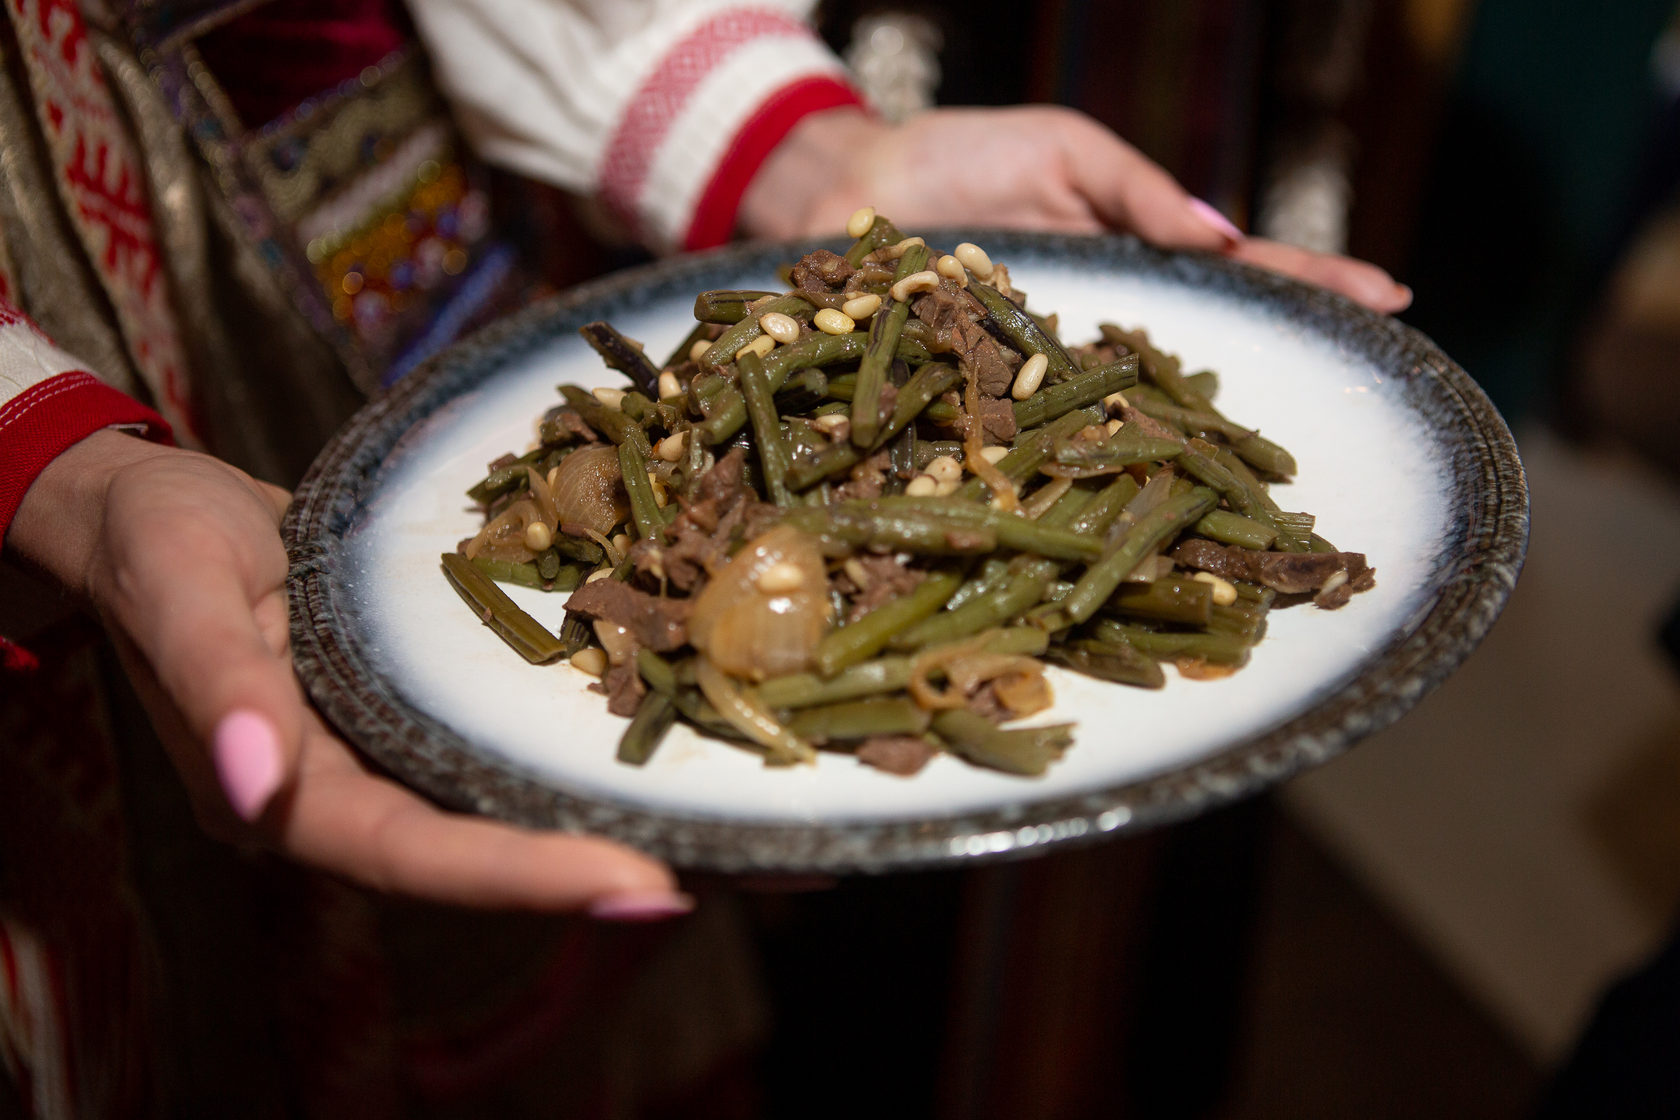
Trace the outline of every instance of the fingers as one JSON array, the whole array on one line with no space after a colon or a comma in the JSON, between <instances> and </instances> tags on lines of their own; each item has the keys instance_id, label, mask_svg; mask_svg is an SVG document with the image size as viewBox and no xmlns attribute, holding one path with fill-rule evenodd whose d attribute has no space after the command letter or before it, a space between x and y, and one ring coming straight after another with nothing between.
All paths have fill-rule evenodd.
<instances>
[{"instance_id":1,"label":"fingers","mask_svg":"<svg viewBox=\"0 0 1680 1120\"><path fill-rule=\"evenodd\" d=\"M1230 255L1237 259L1329 289L1379 312L1391 314L1404 310L1411 303L1412 294L1409 288L1396 282L1386 271L1369 263L1345 257L1314 252L1278 242L1261 239L1248 239L1232 249Z\"/></svg>"},{"instance_id":2,"label":"fingers","mask_svg":"<svg viewBox=\"0 0 1680 1120\"><path fill-rule=\"evenodd\" d=\"M1188 194L1166 170L1101 125L1078 114L1058 114L1057 127L1068 180L1087 201L1097 216L1110 227L1131 231L1153 243L1168 248L1219 250L1228 248L1241 240L1241 232L1212 206Z\"/></svg>"},{"instance_id":3,"label":"fingers","mask_svg":"<svg viewBox=\"0 0 1680 1120\"><path fill-rule=\"evenodd\" d=\"M523 829L495 821L443 812L413 793L366 771L311 715L303 763L294 786L276 803L275 813L285 850L305 861L376 888L428 900L481 907L587 911L597 917L614 920L652 920L688 912L694 900L676 890L672 873L659 862L618 844L597 838Z\"/></svg>"}]
</instances>

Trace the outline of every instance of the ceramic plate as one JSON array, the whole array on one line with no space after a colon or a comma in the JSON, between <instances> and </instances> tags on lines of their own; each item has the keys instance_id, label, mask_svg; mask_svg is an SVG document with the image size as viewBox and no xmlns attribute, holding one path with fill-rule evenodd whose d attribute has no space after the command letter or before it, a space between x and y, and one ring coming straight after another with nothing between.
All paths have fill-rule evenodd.
<instances>
[{"instance_id":1,"label":"ceramic plate","mask_svg":"<svg viewBox=\"0 0 1680 1120\"><path fill-rule=\"evenodd\" d=\"M1507 427L1466 374L1416 331L1316 290L1207 255L1164 254L1127 239L972 233L939 235L933 244L980 239L1071 343L1093 338L1100 320L1143 327L1191 368L1219 371L1221 409L1294 451L1299 480L1275 491L1284 507L1317 513L1320 534L1370 559L1378 586L1338 612L1303 606L1273 612L1269 632L1243 671L1221 681L1170 680L1155 693L1052 671L1057 703L1045 719L1077 723L1076 745L1042 778L1003 776L942 756L913 778L890 776L833 753L812 767L766 769L752 754L677 727L645 769L618 765L613 756L623 725L569 665L530 667L477 620L440 575L439 555L476 530L479 518L463 494L495 456L527 447L558 383L621 384L575 333L581 323L605 318L661 356L688 332L694 294L710 287L776 287L775 267L798 256L796 247L745 247L631 270L531 309L453 348L361 411L317 459L287 522L294 648L299 673L320 710L374 762L444 805L525 823L605 833L685 867L750 872L883 870L1020 854L1176 820L1258 790L1330 757L1403 714L1472 652L1508 598L1525 552L1528 507L1522 469ZM526 609L558 628L564 596L514 590Z\"/></svg>"}]
</instances>

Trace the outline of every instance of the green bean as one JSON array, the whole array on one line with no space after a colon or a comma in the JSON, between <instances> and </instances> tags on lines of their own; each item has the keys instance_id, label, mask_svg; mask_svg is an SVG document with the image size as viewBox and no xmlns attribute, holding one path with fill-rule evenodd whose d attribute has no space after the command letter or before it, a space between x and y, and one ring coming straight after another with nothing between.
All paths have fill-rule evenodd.
<instances>
[{"instance_id":1,"label":"green bean","mask_svg":"<svg viewBox=\"0 0 1680 1120\"><path fill-rule=\"evenodd\" d=\"M1013 406L1017 426L1023 429L1035 427L1073 410L1095 404L1115 392L1126 389L1137 382L1137 357L1129 355L1114 362L1087 372L1075 374L1067 380L1042 387L1025 400L1016 401Z\"/></svg>"},{"instance_id":2,"label":"green bean","mask_svg":"<svg viewBox=\"0 0 1680 1120\"><path fill-rule=\"evenodd\" d=\"M616 757L619 762L636 766L645 765L677 718L678 712L672 694L653 690L644 694L618 745Z\"/></svg>"},{"instance_id":3,"label":"green bean","mask_svg":"<svg viewBox=\"0 0 1680 1120\"><path fill-rule=\"evenodd\" d=\"M565 654L565 645L534 618L515 604L505 593L461 553L444 553L440 559L446 576L457 592L485 624L528 661L537 664L549 662Z\"/></svg>"},{"instance_id":4,"label":"green bean","mask_svg":"<svg viewBox=\"0 0 1680 1120\"><path fill-rule=\"evenodd\" d=\"M737 352L764 333L758 323L764 315L775 312L797 317L810 315L812 308L811 303L800 295L791 293L770 298L749 311L744 311L743 318L727 329L699 358L699 366L703 371L717 372L735 360Z\"/></svg>"},{"instance_id":5,"label":"green bean","mask_svg":"<svg viewBox=\"0 0 1680 1120\"><path fill-rule=\"evenodd\" d=\"M1223 544L1235 545L1254 550L1263 551L1270 548L1278 534L1276 528L1267 526L1250 518L1225 510L1215 509L1204 515L1192 528L1194 532Z\"/></svg>"},{"instance_id":6,"label":"green bean","mask_svg":"<svg viewBox=\"0 0 1680 1120\"><path fill-rule=\"evenodd\" d=\"M1145 583L1123 583L1108 601L1109 608L1119 613L1139 618L1202 627L1207 626L1212 615L1212 585L1186 577L1173 576Z\"/></svg>"},{"instance_id":7,"label":"green bean","mask_svg":"<svg viewBox=\"0 0 1680 1120\"><path fill-rule=\"evenodd\" d=\"M886 647L896 633L938 612L962 582L960 572L934 572L927 575L907 594L891 599L849 624L827 634L818 645L814 660L817 671L824 677L831 677L843 669L868 659Z\"/></svg>"},{"instance_id":8,"label":"green bean","mask_svg":"<svg viewBox=\"0 0 1680 1120\"><path fill-rule=\"evenodd\" d=\"M696 298L692 316L702 324L732 325L740 322L748 316L748 305L759 300L775 297L777 293L755 290L735 290L719 289L699 293ZM683 350L681 356L687 359L687 351Z\"/></svg>"},{"instance_id":9,"label":"green bean","mask_svg":"<svg viewBox=\"0 0 1680 1120\"><path fill-rule=\"evenodd\" d=\"M1128 426L1099 442L1091 443L1081 442L1064 445L1041 470L1055 477L1095 477L1099 475L1116 473L1126 466L1174 459L1181 451L1183 444L1176 440L1148 436Z\"/></svg>"},{"instance_id":10,"label":"green bean","mask_svg":"<svg viewBox=\"0 0 1680 1120\"><path fill-rule=\"evenodd\" d=\"M786 726L796 735L818 742L863 739L878 735L919 734L928 728L931 715L909 698L873 697L802 709L786 721Z\"/></svg>"},{"instance_id":11,"label":"green bean","mask_svg":"<svg viewBox=\"0 0 1680 1120\"><path fill-rule=\"evenodd\" d=\"M920 555L965 555L991 551L997 547L997 535L984 525L947 519L935 519L914 513L891 513L868 509L868 503L844 503L826 508L808 507L794 509L783 522L815 535L856 547L864 547L879 551L905 551Z\"/></svg>"},{"instance_id":12,"label":"green bean","mask_svg":"<svg viewBox=\"0 0 1680 1120\"><path fill-rule=\"evenodd\" d=\"M1267 626L1267 613L1265 609L1252 606L1239 600L1237 604L1212 606L1206 628L1211 632L1232 635L1251 645L1256 643L1264 636Z\"/></svg>"},{"instance_id":13,"label":"green bean","mask_svg":"<svg viewBox=\"0 0 1680 1120\"><path fill-rule=\"evenodd\" d=\"M1221 495L1241 514L1276 534L1275 543L1280 551L1299 552L1305 549L1304 544L1275 520L1265 503L1258 498L1241 479L1217 459L1213 446L1197 438L1191 438L1177 459L1178 465Z\"/></svg>"},{"instance_id":14,"label":"green bean","mask_svg":"<svg viewBox=\"0 0 1680 1120\"><path fill-rule=\"evenodd\" d=\"M1165 675L1158 662L1140 652L1129 643L1116 637L1102 642L1081 640L1051 647L1046 656L1052 662L1099 679L1146 688L1159 689L1165 686Z\"/></svg>"},{"instance_id":15,"label":"green bean","mask_svg":"<svg viewBox=\"0 0 1680 1120\"><path fill-rule=\"evenodd\" d=\"M1092 421L1091 417L1080 411L1073 411L1059 417L1023 436L1011 451L995 465L1004 476L1017 483L1028 479L1055 453L1059 446ZM988 492L985 483L976 476L964 482L956 492L957 496L969 501L978 500Z\"/></svg>"},{"instance_id":16,"label":"green bean","mask_svg":"<svg viewBox=\"0 0 1680 1120\"><path fill-rule=\"evenodd\" d=\"M990 595L1003 586L1009 575L1010 561L994 556L982 562L979 572L963 583L947 602L945 610L954 610L976 598Z\"/></svg>"},{"instance_id":17,"label":"green bean","mask_svg":"<svg viewBox=\"0 0 1680 1120\"><path fill-rule=\"evenodd\" d=\"M884 442L907 428L939 396L953 386L960 377L955 369L942 363L929 363L918 370L898 393L893 413L877 438ZM849 468L862 460L865 453L849 442L836 441L809 458L803 459L793 465L789 472L788 486L796 492L803 491L820 481Z\"/></svg>"},{"instance_id":18,"label":"green bean","mask_svg":"<svg viewBox=\"0 0 1680 1120\"><path fill-rule=\"evenodd\" d=\"M947 402L937 400L928 404L920 415L924 418L939 425L950 425L958 419L958 410ZM829 379L828 394L837 400L851 401L855 398L856 384L856 374L841 374Z\"/></svg>"},{"instance_id":19,"label":"green bean","mask_svg":"<svg viewBox=\"0 0 1680 1120\"><path fill-rule=\"evenodd\" d=\"M654 493L645 458L633 441L627 440L618 446L618 456L624 489L627 493L634 523L640 538L658 541L664 540L664 521Z\"/></svg>"},{"instance_id":20,"label":"green bean","mask_svg":"<svg viewBox=\"0 0 1680 1120\"><path fill-rule=\"evenodd\" d=\"M635 655L637 670L650 688L668 695L673 695L679 687L677 672L672 663L657 653L644 648L638 648Z\"/></svg>"},{"instance_id":21,"label":"green bean","mask_svg":"<svg viewBox=\"0 0 1680 1120\"><path fill-rule=\"evenodd\" d=\"M651 453L651 445L644 430L622 411L606 406L591 393L573 385L562 385L559 390L569 403L590 426L616 444L634 442L645 457Z\"/></svg>"},{"instance_id":22,"label":"green bean","mask_svg":"<svg viewBox=\"0 0 1680 1120\"><path fill-rule=\"evenodd\" d=\"M878 215L873 220L869 229L845 252L844 257L854 268L860 265L871 252L885 245L893 245L903 240L903 236L891 221Z\"/></svg>"},{"instance_id":23,"label":"green bean","mask_svg":"<svg viewBox=\"0 0 1680 1120\"><path fill-rule=\"evenodd\" d=\"M1234 635L1217 633L1155 631L1102 619L1097 626L1097 634L1104 638L1118 637L1126 641L1143 654L1160 659L1194 659L1222 665L1239 666L1247 662L1250 652L1250 645Z\"/></svg>"},{"instance_id":24,"label":"green bean","mask_svg":"<svg viewBox=\"0 0 1680 1120\"><path fill-rule=\"evenodd\" d=\"M525 485L527 478L526 469L537 465L547 453L547 449L539 447L501 466L491 469L486 476L466 491L467 496L477 503L488 505L494 499Z\"/></svg>"},{"instance_id":25,"label":"green bean","mask_svg":"<svg viewBox=\"0 0 1680 1120\"><path fill-rule=\"evenodd\" d=\"M538 564L497 560L486 557L477 557L472 560L472 565L494 582L512 584L545 591L569 591L574 589L582 577L575 567L559 565L557 556L554 575L544 575Z\"/></svg>"},{"instance_id":26,"label":"green bean","mask_svg":"<svg viewBox=\"0 0 1680 1120\"><path fill-rule=\"evenodd\" d=\"M927 645L953 641L1005 623L1039 602L1056 571L1054 562L1031 557L1018 557L1011 562L1009 576L994 594L971 599L956 609L942 612L892 635L890 644L893 649L912 650Z\"/></svg>"},{"instance_id":27,"label":"green bean","mask_svg":"<svg viewBox=\"0 0 1680 1120\"><path fill-rule=\"evenodd\" d=\"M1129 402L1145 415L1168 424L1189 435L1205 437L1210 434L1216 435L1225 441L1235 454L1254 467L1274 475L1285 477L1294 475L1298 468L1292 455L1284 448L1261 436L1255 431L1233 422L1216 412L1199 411L1144 393L1128 394Z\"/></svg>"},{"instance_id":28,"label":"green bean","mask_svg":"<svg viewBox=\"0 0 1680 1120\"><path fill-rule=\"evenodd\" d=\"M603 321L593 321L579 328L579 333L602 358L606 365L624 374L638 390L654 398L658 398L658 383L659 371L647 357L641 346L624 336L615 328Z\"/></svg>"},{"instance_id":29,"label":"green bean","mask_svg":"<svg viewBox=\"0 0 1680 1120\"><path fill-rule=\"evenodd\" d=\"M888 656L853 665L826 679L814 673L792 674L767 680L758 686L759 698L770 708L786 710L833 703L901 689L908 685L910 678L910 659L902 656Z\"/></svg>"},{"instance_id":30,"label":"green bean","mask_svg":"<svg viewBox=\"0 0 1680 1120\"><path fill-rule=\"evenodd\" d=\"M785 480L790 462L790 454L773 399L773 391L767 381L763 365L756 355L749 353L738 359L737 366L741 389L752 425L766 489L774 503L783 507L790 505L790 495Z\"/></svg>"},{"instance_id":31,"label":"green bean","mask_svg":"<svg viewBox=\"0 0 1680 1120\"><path fill-rule=\"evenodd\" d=\"M1053 384L1079 376L1079 368L1059 342L1042 328L1036 319L993 287L974 279L969 285L969 290L986 310L989 319L1019 351L1026 355L1043 354L1047 360L1046 380Z\"/></svg>"},{"instance_id":32,"label":"green bean","mask_svg":"<svg viewBox=\"0 0 1680 1120\"><path fill-rule=\"evenodd\" d=\"M1051 762L1059 758L1072 741L1072 724L1063 724L1036 728L1000 729L982 716L966 709L951 709L936 713L931 720L933 729L953 752L976 764L1018 775L1035 776L1043 774Z\"/></svg>"},{"instance_id":33,"label":"green bean","mask_svg":"<svg viewBox=\"0 0 1680 1120\"><path fill-rule=\"evenodd\" d=\"M844 503L844 507L877 511L890 516L926 518L929 522L981 527L992 533L1000 545L1054 559L1089 561L1101 556L1101 542L1091 537L976 503L953 502L948 498L930 498L894 496L859 502Z\"/></svg>"},{"instance_id":34,"label":"green bean","mask_svg":"<svg viewBox=\"0 0 1680 1120\"><path fill-rule=\"evenodd\" d=\"M889 298L872 318L867 345L859 364L851 412L851 440L857 447L866 449L875 446L881 427L880 400L900 334L910 311L910 299L894 300ZM916 245L905 251L898 261L894 278L901 280L925 268L928 256L925 246Z\"/></svg>"},{"instance_id":35,"label":"green bean","mask_svg":"<svg viewBox=\"0 0 1680 1120\"><path fill-rule=\"evenodd\" d=\"M1193 523L1216 504L1217 498L1213 491L1197 486L1190 493L1167 500L1132 526L1118 546L1086 570L1077 583L1074 591L1061 607L1075 623L1085 621L1111 596L1123 579L1147 556L1151 555L1186 526Z\"/></svg>"}]
</instances>

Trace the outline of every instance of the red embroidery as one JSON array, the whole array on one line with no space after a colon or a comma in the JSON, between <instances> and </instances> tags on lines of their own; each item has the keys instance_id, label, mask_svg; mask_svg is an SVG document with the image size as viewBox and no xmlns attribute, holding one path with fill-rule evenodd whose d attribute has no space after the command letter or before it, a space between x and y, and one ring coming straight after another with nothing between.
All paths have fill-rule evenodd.
<instances>
[{"instance_id":1,"label":"red embroidery","mask_svg":"<svg viewBox=\"0 0 1680 1120\"><path fill-rule=\"evenodd\" d=\"M110 300L139 371L165 415L178 429L192 431L191 412L176 324L166 284L158 282L161 264L153 233L141 164L121 123L94 52L87 48L86 28L74 0L11 0L9 5L64 196L85 249Z\"/></svg>"},{"instance_id":2,"label":"red embroidery","mask_svg":"<svg viewBox=\"0 0 1680 1120\"><path fill-rule=\"evenodd\" d=\"M809 38L810 32L802 23L780 12L747 9L722 13L705 22L670 50L630 100L603 157L601 176L602 199L631 230L638 228L637 205L654 158L676 118L697 87L731 52L746 43L769 35Z\"/></svg>"}]
</instances>

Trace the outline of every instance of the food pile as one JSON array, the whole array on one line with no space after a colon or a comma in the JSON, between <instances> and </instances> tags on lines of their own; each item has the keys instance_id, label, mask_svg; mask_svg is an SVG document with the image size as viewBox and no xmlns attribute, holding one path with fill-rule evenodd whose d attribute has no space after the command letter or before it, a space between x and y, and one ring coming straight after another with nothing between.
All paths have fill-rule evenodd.
<instances>
[{"instance_id":1,"label":"food pile","mask_svg":"<svg viewBox=\"0 0 1680 1120\"><path fill-rule=\"evenodd\" d=\"M531 662L560 660L597 677L611 712L631 718L618 750L623 762L643 764L675 721L749 746L777 765L813 761L817 748L845 750L886 771L908 775L942 751L1009 773L1040 774L1072 742L1071 726L1006 727L1052 706L1047 662L1110 681L1158 689L1169 661L1186 677L1219 677L1245 664L1273 605L1304 599L1334 609L1375 582L1363 555L1338 551L1315 534L1312 515L1280 509L1268 486L1296 473L1290 453L1215 409L1216 375L1186 372L1142 332L1107 324L1090 344L1064 345L1052 318L1030 312L1003 265L969 242L941 253L866 208L852 217L848 252L814 251L791 266L784 291L703 291L690 336L661 364L605 322L590 323L581 333L629 383L622 389L559 387L564 401L542 416L534 449L500 459L468 494L485 509L484 528L442 559L447 577L478 614ZM497 582L570 593L558 636L515 605Z\"/></svg>"}]
</instances>

